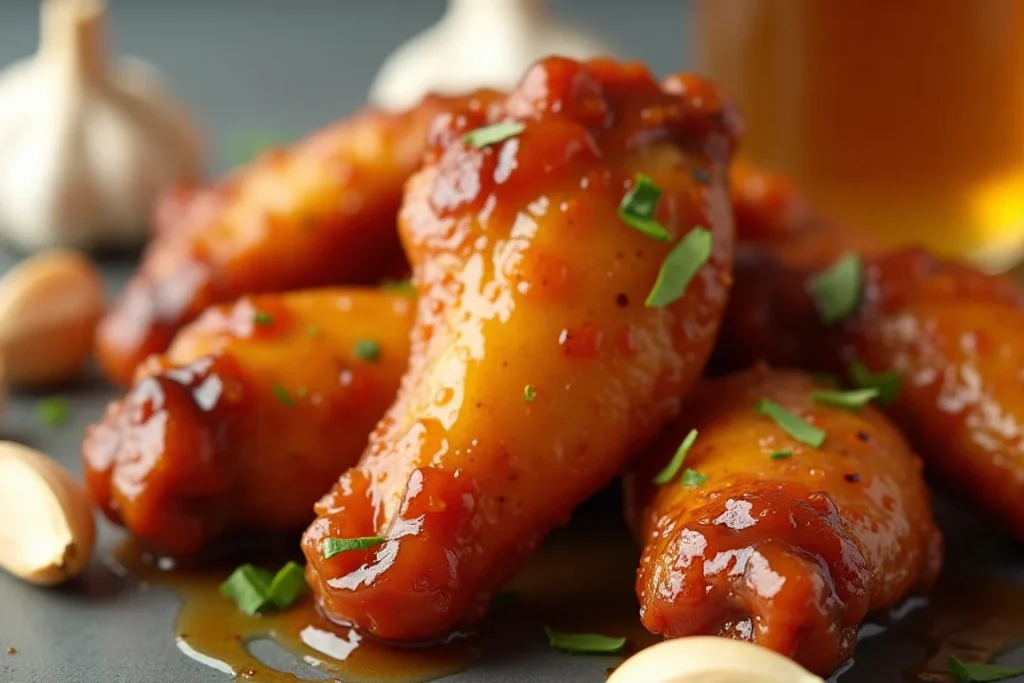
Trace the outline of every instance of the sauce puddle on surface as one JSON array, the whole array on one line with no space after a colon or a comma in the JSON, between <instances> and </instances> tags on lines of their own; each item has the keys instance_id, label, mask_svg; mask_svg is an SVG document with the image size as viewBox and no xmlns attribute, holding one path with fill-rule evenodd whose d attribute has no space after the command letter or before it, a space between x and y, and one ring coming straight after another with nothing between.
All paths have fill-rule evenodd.
<instances>
[{"instance_id":1,"label":"sauce puddle on surface","mask_svg":"<svg viewBox=\"0 0 1024 683\"><path fill-rule=\"evenodd\" d=\"M294 556L240 549L217 559L205 558L194 566L158 561L130 540L119 546L110 561L140 583L171 589L182 601L175 628L178 648L186 655L225 674L260 683L299 683L312 680L270 667L250 652L250 644L269 639L322 674L351 683L416 683L432 680L466 669L484 656L521 654L522 650L546 647L545 625L559 630L594 632L629 638L624 657L658 640L641 627L633 588L639 552L622 522L600 516L555 533L493 602L492 609L480 633L429 647L404 647L385 644L328 621L317 609L309 592L286 611L250 616L238 611L234 603L219 594L219 586L237 565L249 563L275 571Z\"/></svg>"},{"instance_id":2,"label":"sauce puddle on surface","mask_svg":"<svg viewBox=\"0 0 1024 683\"><path fill-rule=\"evenodd\" d=\"M634 585L639 552L615 506L577 516L570 528L554 533L511 583L496 598L480 633L430 647L404 647L384 644L330 622L318 612L308 592L288 610L250 617L238 611L233 602L220 596L218 587L237 565L249 562L276 572L291 556L240 550L215 560L205 559L199 568L180 565L169 571L133 543L123 543L112 560L140 582L173 590L182 602L175 628L178 647L183 653L223 673L259 683L299 683L312 680L273 668L252 654L248 648L255 641L270 640L323 675L350 683L419 683L462 671L484 658L527 657L548 647L542 627L628 637L626 656L660 640L645 631L639 621ZM840 683L952 682L946 663L951 654L966 662L984 662L1024 641L1024 584L962 573L964 566L952 567L929 598L915 598L864 627L856 658L860 660L831 679ZM907 666L870 653L875 638L918 653Z\"/></svg>"}]
</instances>

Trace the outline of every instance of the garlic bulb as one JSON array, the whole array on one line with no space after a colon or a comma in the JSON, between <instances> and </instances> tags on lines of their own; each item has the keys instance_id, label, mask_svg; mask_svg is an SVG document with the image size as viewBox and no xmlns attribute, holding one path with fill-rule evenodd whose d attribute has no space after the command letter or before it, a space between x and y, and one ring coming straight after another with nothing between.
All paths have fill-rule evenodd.
<instances>
[{"instance_id":1,"label":"garlic bulb","mask_svg":"<svg viewBox=\"0 0 1024 683\"><path fill-rule=\"evenodd\" d=\"M411 107L429 92L458 94L480 87L510 89L517 83L528 66L539 58L555 54L581 59L609 53L609 49L597 38L587 33L556 22L545 12L543 0L450 0L447 11L440 21L394 52L383 64L371 89L370 100L381 107L397 110Z\"/></svg>"},{"instance_id":2,"label":"garlic bulb","mask_svg":"<svg viewBox=\"0 0 1024 683\"><path fill-rule=\"evenodd\" d=\"M131 58L108 61L103 42L104 5L101 0L44 0L41 9L41 38L37 54L0 72L0 233L21 249L34 250L52 246L95 247L139 243L145 238L151 211L159 194L172 183L197 177L202 167L202 146L198 130L188 113L167 94L155 69Z\"/></svg>"}]
</instances>

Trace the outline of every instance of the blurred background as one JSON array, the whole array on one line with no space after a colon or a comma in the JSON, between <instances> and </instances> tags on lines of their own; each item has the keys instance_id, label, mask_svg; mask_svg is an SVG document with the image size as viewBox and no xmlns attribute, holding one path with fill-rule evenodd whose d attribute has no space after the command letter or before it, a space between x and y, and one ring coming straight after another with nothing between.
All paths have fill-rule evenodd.
<instances>
[{"instance_id":1,"label":"blurred background","mask_svg":"<svg viewBox=\"0 0 1024 683\"><path fill-rule=\"evenodd\" d=\"M365 101L374 76L388 54L439 19L447 6L443 0L108 0L109 38L117 52L139 56L160 67L174 91L191 106L204 123L216 171L231 163L262 139L291 139L359 108ZM683 67L686 57L685 40L688 10L682 0L645 0L636 3L613 0L554 0L548 4L554 15L571 25L583 27L606 40L619 54L646 62L660 74ZM35 52L38 36L39 6L29 0L0 1L0 66Z\"/></svg>"}]
</instances>

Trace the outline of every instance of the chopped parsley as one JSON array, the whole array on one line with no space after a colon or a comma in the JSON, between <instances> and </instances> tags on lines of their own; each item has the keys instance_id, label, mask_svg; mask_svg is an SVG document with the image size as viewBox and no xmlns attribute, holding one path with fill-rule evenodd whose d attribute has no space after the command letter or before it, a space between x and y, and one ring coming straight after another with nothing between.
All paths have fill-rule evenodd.
<instances>
[{"instance_id":1,"label":"chopped parsley","mask_svg":"<svg viewBox=\"0 0 1024 683\"><path fill-rule=\"evenodd\" d=\"M304 569L295 562L289 562L275 574L249 564L240 566L220 585L219 592L223 597L233 600L242 612L253 615L268 608L285 609L292 605L305 589Z\"/></svg>"},{"instance_id":2,"label":"chopped parsley","mask_svg":"<svg viewBox=\"0 0 1024 683\"><path fill-rule=\"evenodd\" d=\"M856 387L864 389L874 389L878 392L877 396L878 402L887 406L897 399L901 387L902 379L898 373L890 372L873 373L860 363L853 363L848 368L848 373L850 380Z\"/></svg>"},{"instance_id":3,"label":"chopped parsley","mask_svg":"<svg viewBox=\"0 0 1024 683\"><path fill-rule=\"evenodd\" d=\"M786 459L793 455L792 449L781 449L773 452L769 455L769 459L773 460L777 460Z\"/></svg>"},{"instance_id":4,"label":"chopped parsley","mask_svg":"<svg viewBox=\"0 0 1024 683\"><path fill-rule=\"evenodd\" d=\"M657 221L655 216L658 204L662 195L662 191L647 174L637 173L633 187L624 195L618 210L618 215L623 222L649 237L662 242L669 241L671 235L668 230Z\"/></svg>"},{"instance_id":5,"label":"chopped parsley","mask_svg":"<svg viewBox=\"0 0 1024 683\"><path fill-rule=\"evenodd\" d=\"M770 399L764 397L758 403L756 408L757 412L771 419L784 431L798 441L817 448L824 443L826 435L824 431L810 424L798 416L790 412Z\"/></svg>"},{"instance_id":6,"label":"chopped parsley","mask_svg":"<svg viewBox=\"0 0 1024 683\"><path fill-rule=\"evenodd\" d=\"M694 488L702 486L707 480L707 476L692 469L685 469L681 478L681 486L688 488Z\"/></svg>"},{"instance_id":7,"label":"chopped parsley","mask_svg":"<svg viewBox=\"0 0 1024 683\"><path fill-rule=\"evenodd\" d=\"M513 122L503 122L475 129L462 136L463 141L472 147L479 149L507 140L520 134L525 130L525 124Z\"/></svg>"},{"instance_id":8,"label":"chopped parsley","mask_svg":"<svg viewBox=\"0 0 1024 683\"><path fill-rule=\"evenodd\" d=\"M380 346L379 342L373 339L361 339L356 342L354 349L354 353L357 359L369 362L374 362L378 360L380 356Z\"/></svg>"},{"instance_id":9,"label":"chopped parsley","mask_svg":"<svg viewBox=\"0 0 1024 683\"><path fill-rule=\"evenodd\" d=\"M386 291L407 296L414 296L416 293L416 289L410 279L399 279L385 278L380 281L379 286Z\"/></svg>"},{"instance_id":10,"label":"chopped parsley","mask_svg":"<svg viewBox=\"0 0 1024 683\"><path fill-rule=\"evenodd\" d=\"M330 559L334 556L341 553L353 550L365 550L376 546L384 542L384 537L380 536L370 536L346 539L331 537L324 539L321 545L321 552L324 559Z\"/></svg>"},{"instance_id":11,"label":"chopped parsley","mask_svg":"<svg viewBox=\"0 0 1024 683\"><path fill-rule=\"evenodd\" d=\"M67 398L60 396L55 396L41 399L37 404L37 413L39 422L43 425L50 428L61 428L66 426L70 419L70 406Z\"/></svg>"},{"instance_id":12,"label":"chopped parsley","mask_svg":"<svg viewBox=\"0 0 1024 683\"><path fill-rule=\"evenodd\" d=\"M286 389L279 383L275 383L273 390L274 394L278 401L286 406L290 407L294 406L294 400Z\"/></svg>"},{"instance_id":13,"label":"chopped parsley","mask_svg":"<svg viewBox=\"0 0 1024 683\"><path fill-rule=\"evenodd\" d=\"M665 307L682 298L691 280L710 257L712 241L711 233L706 228L696 227L684 236L672 249L661 266L655 283L645 302L646 307Z\"/></svg>"},{"instance_id":14,"label":"chopped parsley","mask_svg":"<svg viewBox=\"0 0 1024 683\"><path fill-rule=\"evenodd\" d=\"M253 316L253 322L258 325L265 326L273 324L274 320L273 316L269 312L261 311L256 311Z\"/></svg>"},{"instance_id":15,"label":"chopped parsley","mask_svg":"<svg viewBox=\"0 0 1024 683\"><path fill-rule=\"evenodd\" d=\"M668 483L675 478L684 461L687 454L698 436L697 430L692 429L683 440L670 461L653 479L654 483L661 485Z\"/></svg>"},{"instance_id":16,"label":"chopped parsley","mask_svg":"<svg viewBox=\"0 0 1024 683\"><path fill-rule=\"evenodd\" d=\"M845 391L835 390L819 390L813 392L813 397L816 402L823 404L854 410L861 408L875 398L879 396L879 390L875 388L865 388Z\"/></svg>"},{"instance_id":17,"label":"chopped parsley","mask_svg":"<svg viewBox=\"0 0 1024 683\"><path fill-rule=\"evenodd\" d=\"M1024 674L1024 669L980 663L967 663L951 655L947 661L949 671L958 683L985 683L1004 680Z\"/></svg>"},{"instance_id":18,"label":"chopped parsley","mask_svg":"<svg viewBox=\"0 0 1024 683\"><path fill-rule=\"evenodd\" d=\"M535 400L536 396L536 391L532 385L526 385L524 388L524 399L527 403L531 403Z\"/></svg>"},{"instance_id":19,"label":"chopped parsley","mask_svg":"<svg viewBox=\"0 0 1024 683\"><path fill-rule=\"evenodd\" d=\"M820 319L824 325L831 325L841 321L853 314L859 305L863 281L863 267L860 257L855 254L847 254L827 268L811 277L808 282Z\"/></svg>"},{"instance_id":20,"label":"chopped parsley","mask_svg":"<svg viewBox=\"0 0 1024 683\"><path fill-rule=\"evenodd\" d=\"M545 625L544 629L551 646L562 651L573 654L612 654L620 651L626 645L627 639L623 637L610 637L598 634L560 632Z\"/></svg>"}]
</instances>

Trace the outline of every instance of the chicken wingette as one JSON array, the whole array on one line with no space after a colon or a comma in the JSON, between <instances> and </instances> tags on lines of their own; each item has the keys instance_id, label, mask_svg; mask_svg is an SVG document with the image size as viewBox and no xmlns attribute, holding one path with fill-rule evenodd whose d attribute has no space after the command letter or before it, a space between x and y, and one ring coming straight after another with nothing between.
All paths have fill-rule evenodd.
<instances>
[{"instance_id":1,"label":"chicken wingette","mask_svg":"<svg viewBox=\"0 0 1024 683\"><path fill-rule=\"evenodd\" d=\"M176 555L197 553L214 540L235 532L284 532L301 530L313 517L312 505L346 468L357 462L368 436L393 399L407 362L415 301L409 296L367 289L326 289L287 294L247 297L234 304L215 307L181 331L165 355L151 357L140 369L134 385L125 397L111 404L102 420L88 430L82 447L88 488L99 508L161 553Z\"/></svg>"},{"instance_id":2,"label":"chicken wingette","mask_svg":"<svg viewBox=\"0 0 1024 683\"><path fill-rule=\"evenodd\" d=\"M455 110L434 128L424 168L410 180L399 224L420 297L409 366L398 398L372 436L365 455L317 505L318 518L303 537L308 579L327 615L384 639L425 642L477 623L492 597L552 528L567 521L573 508L608 482L678 412L682 397L698 379L713 345L729 289L732 231L726 175L738 124L728 105L708 82L687 76L682 94L666 93L643 66L603 61L584 63L553 57L535 64L504 103L487 111Z\"/></svg>"},{"instance_id":3,"label":"chicken wingette","mask_svg":"<svg viewBox=\"0 0 1024 683\"><path fill-rule=\"evenodd\" d=\"M130 383L136 368L149 354L164 352L178 330L212 304L230 302L245 294L282 292L319 286L370 283L405 272L396 226L403 185L422 159L427 130L435 115L459 99L430 96L410 112L391 114L369 109L334 124L289 147L267 153L212 185L181 189L168 195L157 210L153 236L139 268L97 331L96 352L101 367L110 379L120 384ZM490 94L484 91L470 98L472 106L483 106Z\"/></svg>"},{"instance_id":4,"label":"chicken wingette","mask_svg":"<svg viewBox=\"0 0 1024 683\"><path fill-rule=\"evenodd\" d=\"M759 366L741 373L700 383L679 417L627 479L628 497L644 548L637 580L642 622L650 631L670 637L710 634L748 640L786 655L826 677L852 654L858 626L868 611L889 607L914 590L930 587L941 565L941 538L933 522L928 492L921 476L921 464L896 428L878 411L868 405L840 407L823 400L820 387L805 375ZM683 463L675 471L667 466L685 441Z\"/></svg>"}]
</instances>

